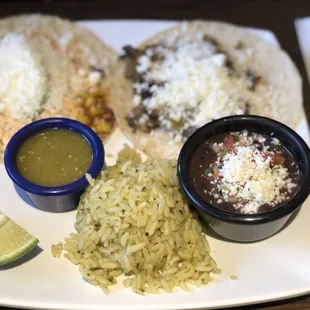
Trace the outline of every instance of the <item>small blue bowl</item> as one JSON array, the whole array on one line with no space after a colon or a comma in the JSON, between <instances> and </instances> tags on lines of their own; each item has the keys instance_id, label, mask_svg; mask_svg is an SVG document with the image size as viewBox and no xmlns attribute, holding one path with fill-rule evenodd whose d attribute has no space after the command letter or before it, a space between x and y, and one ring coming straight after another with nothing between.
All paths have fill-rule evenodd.
<instances>
[{"instance_id":1,"label":"small blue bowl","mask_svg":"<svg viewBox=\"0 0 310 310\"><path fill-rule=\"evenodd\" d=\"M81 194L88 184L85 175L74 182L67 185L56 187L45 187L36 185L28 181L20 175L16 166L16 155L21 145L26 139L43 130L51 128L58 128L72 130L82 135L88 142L91 147L93 155L93 159L90 167L87 173L96 178L102 169L104 164L104 148L101 140L93 130L80 122L71 119L63 118L47 118L29 124L22 128L12 137L7 146L4 155L4 162L7 173L14 183L16 187L26 192L29 198L38 209L49 212L65 212L76 208L78 204Z\"/></svg>"}]
</instances>

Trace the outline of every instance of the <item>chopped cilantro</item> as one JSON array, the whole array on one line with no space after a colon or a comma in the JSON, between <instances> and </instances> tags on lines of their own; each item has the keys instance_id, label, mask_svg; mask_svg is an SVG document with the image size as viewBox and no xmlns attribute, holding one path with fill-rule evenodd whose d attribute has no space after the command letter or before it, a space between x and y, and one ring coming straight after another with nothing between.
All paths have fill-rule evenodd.
<instances>
[{"instance_id":1,"label":"chopped cilantro","mask_svg":"<svg viewBox=\"0 0 310 310\"><path fill-rule=\"evenodd\" d=\"M213 167L210 167L206 168L204 173L205 175L206 176L211 173L213 173Z\"/></svg>"},{"instance_id":2,"label":"chopped cilantro","mask_svg":"<svg viewBox=\"0 0 310 310\"><path fill-rule=\"evenodd\" d=\"M221 153L220 151L219 157L222 159L226 154L226 152L222 151Z\"/></svg>"}]
</instances>

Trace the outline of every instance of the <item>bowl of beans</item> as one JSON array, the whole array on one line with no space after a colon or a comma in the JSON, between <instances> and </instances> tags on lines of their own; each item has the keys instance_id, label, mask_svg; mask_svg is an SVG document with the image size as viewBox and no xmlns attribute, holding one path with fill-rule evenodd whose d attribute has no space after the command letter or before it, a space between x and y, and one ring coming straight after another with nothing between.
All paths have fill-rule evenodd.
<instances>
[{"instance_id":1,"label":"bowl of beans","mask_svg":"<svg viewBox=\"0 0 310 310\"><path fill-rule=\"evenodd\" d=\"M192 206L198 213L202 221L214 230L218 235L227 239L239 242L251 242L261 240L273 235L283 228L288 221L300 208L309 195L310 175L310 151L308 146L297 133L285 125L274 120L257 116L241 115L222 118L207 124L199 129L185 142L178 159L178 176L181 188Z\"/></svg>"}]
</instances>

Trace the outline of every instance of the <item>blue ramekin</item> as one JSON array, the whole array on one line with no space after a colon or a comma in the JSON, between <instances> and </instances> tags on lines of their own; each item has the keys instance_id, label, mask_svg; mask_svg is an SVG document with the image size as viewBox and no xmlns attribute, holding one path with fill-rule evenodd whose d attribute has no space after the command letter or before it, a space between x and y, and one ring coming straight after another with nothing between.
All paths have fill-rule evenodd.
<instances>
[{"instance_id":1,"label":"blue ramekin","mask_svg":"<svg viewBox=\"0 0 310 310\"><path fill-rule=\"evenodd\" d=\"M91 147L93 156L91 165L87 173L96 178L102 169L104 164L104 150L103 143L95 132L87 126L77 121L66 118L47 118L29 124L22 128L12 137L7 146L4 155L4 162L7 173L12 180L15 186L26 192L26 193L36 207L41 210L49 212L65 212L76 208L78 204L81 194L88 184L85 175L74 182L63 186L55 187L45 187L36 185L28 181L20 175L16 166L16 155L21 145L26 139L43 130L51 128L60 128L74 131L82 135L88 142Z\"/></svg>"}]
</instances>

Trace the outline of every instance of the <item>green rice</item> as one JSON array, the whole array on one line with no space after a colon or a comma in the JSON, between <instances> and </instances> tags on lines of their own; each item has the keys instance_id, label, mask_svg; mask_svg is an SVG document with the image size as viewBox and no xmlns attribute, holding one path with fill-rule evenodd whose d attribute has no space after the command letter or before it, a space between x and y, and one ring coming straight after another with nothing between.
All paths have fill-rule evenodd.
<instances>
[{"instance_id":1,"label":"green rice","mask_svg":"<svg viewBox=\"0 0 310 310\"><path fill-rule=\"evenodd\" d=\"M190 210L187 203L180 191L176 174L176 162L165 160L160 161L150 160L142 163L139 154L127 147L119 153L117 165L110 167L106 167L100 176L95 180L88 177L90 184L82 196L78 208L75 225L76 233L65 239L64 250L64 256L74 264L79 266L79 270L85 280L94 285L100 286L105 293L109 293L109 288L117 283L117 277L125 274L124 286L132 289L137 294L149 293L154 294L159 293L161 289L167 292L173 292L176 286L186 291L190 290L191 285L199 286L208 284L212 279L211 274L220 272L210 253L209 245L195 216ZM54 257L59 257L62 250L62 243L52 248Z\"/></svg>"}]
</instances>

